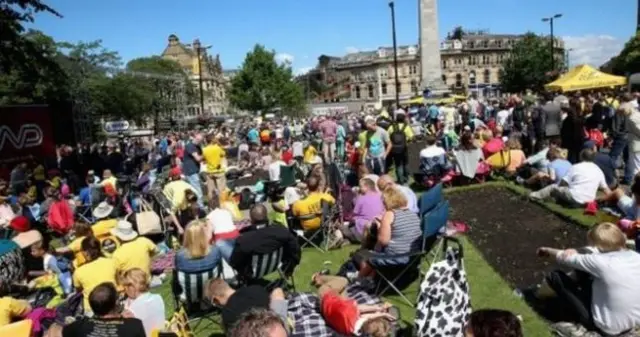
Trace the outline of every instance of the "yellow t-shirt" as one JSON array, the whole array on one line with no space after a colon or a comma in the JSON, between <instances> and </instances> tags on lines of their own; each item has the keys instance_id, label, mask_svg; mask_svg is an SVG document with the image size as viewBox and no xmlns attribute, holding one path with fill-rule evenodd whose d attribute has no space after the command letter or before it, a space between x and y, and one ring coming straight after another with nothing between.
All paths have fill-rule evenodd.
<instances>
[{"instance_id":1,"label":"yellow t-shirt","mask_svg":"<svg viewBox=\"0 0 640 337\"><path fill-rule=\"evenodd\" d=\"M325 200L332 204L335 204L335 199L330 194L326 193L315 192L310 194L304 199L296 201L292 206L293 215L297 217L303 217L316 214L319 216L313 218L301 221L301 224L304 230L310 230L317 229L321 223L321 216L322 208L321 201Z\"/></svg>"},{"instance_id":2,"label":"yellow t-shirt","mask_svg":"<svg viewBox=\"0 0 640 337\"><path fill-rule=\"evenodd\" d=\"M84 255L82 254L82 250L81 246L82 242L86 237L79 237L70 242L66 247L72 251L74 255L73 266L76 268L83 264L85 261Z\"/></svg>"},{"instance_id":3,"label":"yellow t-shirt","mask_svg":"<svg viewBox=\"0 0 640 337\"><path fill-rule=\"evenodd\" d=\"M117 178L112 176L112 177L104 179L100 182L101 187L102 186L106 186L108 184L112 185L113 188L117 187Z\"/></svg>"},{"instance_id":4,"label":"yellow t-shirt","mask_svg":"<svg viewBox=\"0 0 640 337\"><path fill-rule=\"evenodd\" d=\"M206 171L213 174L220 173L224 173L223 160L226 155L225 150L220 146L216 144L206 146L202 151L203 156L206 164Z\"/></svg>"},{"instance_id":5,"label":"yellow t-shirt","mask_svg":"<svg viewBox=\"0 0 640 337\"><path fill-rule=\"evenodd\" d=\"M45 171L44 167L41 165L37 165L33 170L34 179L37 181L44 181L46 180Z\"/></svg>"},{"instance_id":6,"label":"yellow t-shirt","mask_svg":"<svg viewBox=\"0 0 640 337\"><path fill-rule=\"evenodd\" d=\"M185 192L189 189L195 193L195 190L190 184L183 180L177 180L169 183L164 187L163 192L167 198L171 201L172 205L172 211L177 211L186 208L185 196Z\"/></svg>"},{"instance_id":7,"label":"yellow t-shirt","mask_svg":"<svg viewBox=\"0 0 640 337\"><path fill-rule=\"evenodd\" d=\"M123 273L134 268L138 268L144 271L150 276L151 258L158 250L155 244L150 240L145 237L139 237L129 242L123 242L120 247L117 248L113 254L112 259L113 259L118 273Z\"/></svg>"},{"instance_id":8,"label":"yellow t-shirt","mask_svg":"<svg viewBox=\"0 0 640 337\"><path fill-rule=\"evenodd\" d=\"M413 139L414 135L413 129L411 126L406 123L399 123L398 126L401 130L403 130L406 137L406 140L409 141ZM395 124L392 124L388 129L388 134L391 135L395 130Z\"/></svg>"},{"instance_id":9,"label":"yellow t-shirt","mask_svg":"<svg viewBox=\"0 0 640 337\"><path fill-rule=\"evenodd\" d=\"M84 300L84 305L85 311L91 311L89 304L89 294L98 285L105 282L110 282L116 285L116 267L113 259L100 257L100 258L80 266L73 274L73 281L74 287L82 289Z\"/></svg>"},{"instance_id":10,"label":"yellow t-shirt","mask_svg":"<svg viewBox=\"0 0 640 337\"><path fill-rule=\"evenodd\" d=\"M268 217L271 223L277 223L282 225L286 227L288 227L286 212L279 212L274 209L273 209L269 212ZM278 206L284 208L282 209L287 209L287 205L286 201L283 199L277 202Z\"/></svg>"},{"instance_id":11,"label":"yellow t-shirt","mask_svg":"<svg viewBox=\"0 0 640 337\"><path fill-rule=\"evenodd\" d=\"M492 169L503 169L507 167L510 163L511 160L510 151L500 151L496 153L487 158L486 162L490 165Z\"/></svg>"},{"instance_id":12,"label":"yellow t-shirt","mask_svg":"<svg viewBox=\"0 0 640 337\"><path fill-rule=\"evenodd\" d=\"M309 145L304 151L304 158L303 158L305 163L312 163L315 158L317 155L317 151L313 145Z\"/></svg>"},{"instance_id":13,"label":"yellow t-shirt","mask_svg":"<svg viewBox=\"0 0 640 337\"><path fill-rule=\"evenodd\" d=\"M19 300L9 297L2 297L0 300L0 326L4 326L10 324L14 318L18 318L23 317L27 314L27 310L29 307L29 303L25 301Z\"/></svg>"}]
</instances>

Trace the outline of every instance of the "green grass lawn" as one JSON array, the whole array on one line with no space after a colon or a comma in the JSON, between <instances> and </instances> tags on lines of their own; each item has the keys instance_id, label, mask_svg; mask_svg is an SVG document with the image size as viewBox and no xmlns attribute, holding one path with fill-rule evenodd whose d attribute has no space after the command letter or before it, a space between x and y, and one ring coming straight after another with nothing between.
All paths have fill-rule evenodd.
<instances>
[{"instance_id":1,"label":"green grass lawn","mask_svg":"<svg viewBox=\"0 0 640 337\"><path fill-rule=\"evenodd\" d=\"M508 310L522 317L525 336L534 336L538 337L551 336L547 323L542 319L521 299L513 294L513 290L493 269L484 259L481 253L463 236L462 241L464 248L464 263L470 284L472 305L475 310L485 308L494 308ZM349 246L339 250L334 250L323 254L313 249L304 249L302 259L294 274L295 284L298 291L315 291L309 282L312 274L324 268L325 261L331 261L330 268L335 273L343 262L347 260L351 251L355 250L356 246ZM556 205L548 203L542 204L554 213L562 211L560 215L587 226L595 222L595 218L582 215L582 210L567 210ZM401 312L403 323L412 327L416 309L408 306L399 296L387 296L386 300L398 306ZM451 189L447 193L463 192L465 190L490 186L506 187L518 194L527 193L526 189L507 182L492 182L479 185L474 185ZM167 315L171 316L173 309L173 298L168 282L153 291L163 295L167 309ZM219 327L204 321L195 331L196 336L207 337L220 331ZM418 293L418 280L403 292L411 300L415 301Z\"/></svg>"}]
</instances>

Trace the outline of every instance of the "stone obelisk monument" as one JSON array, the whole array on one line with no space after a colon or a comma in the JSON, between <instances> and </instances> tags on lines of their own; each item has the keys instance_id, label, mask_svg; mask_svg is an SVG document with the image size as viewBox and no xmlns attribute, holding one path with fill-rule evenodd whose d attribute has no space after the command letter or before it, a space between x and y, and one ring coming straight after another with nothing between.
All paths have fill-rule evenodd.
<instances>
[{"instance_id":1,"label":"stone obelisk monument","mask_svg":"<svg viewBox=\"0 0 640 337\"><path fill-rule=\"evenodd\" d=\"M440 50L440 46L438 28L437 0L418 0L419 6L419 30L421 70L421 89L428 90L434 95L441 95L449 91L442 79Z\"/></svg>"}]
</instances>

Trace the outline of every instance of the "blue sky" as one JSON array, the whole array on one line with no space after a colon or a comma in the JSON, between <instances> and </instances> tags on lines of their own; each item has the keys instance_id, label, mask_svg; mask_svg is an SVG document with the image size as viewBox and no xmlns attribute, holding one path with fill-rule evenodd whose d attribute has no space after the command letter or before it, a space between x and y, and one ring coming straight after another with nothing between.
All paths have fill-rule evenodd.
<instances>
[{"instance_id":1,"label":"blue sky","mask_svg":"<svg viewBox=\"0 0 640 337\"><path fill-rule=\"evenodd\" d=\"M184 43L198 38L205 44L213 46L211 51L220 54L224 69L239 67L248 51L258 42L279 53L279 58L291 60L297 73L314 66L320 54L343 55L349 51L374 49L380 46L391 45L390 16L387 0L171 0L44 0L62 14L63 18L42 14L37 16L34 26L57 39L71 42L101 39L105 47L119 52L124 61L139 57L162 53L170 34L176 34ZM548 34L549 25L539 19L559 12L564 16L555 23L555 33L565 39L569 47L573 49L570 62L600 64L619 51L635 30L637 0L535 0L439 0L438 4L440 37L444 37L454 27L459 25L471 29L486 29L493 33L522 33L528 31ZM398 44L416 43L418 38L417 0L395 0Z\"/></svg>"}]
</instances>

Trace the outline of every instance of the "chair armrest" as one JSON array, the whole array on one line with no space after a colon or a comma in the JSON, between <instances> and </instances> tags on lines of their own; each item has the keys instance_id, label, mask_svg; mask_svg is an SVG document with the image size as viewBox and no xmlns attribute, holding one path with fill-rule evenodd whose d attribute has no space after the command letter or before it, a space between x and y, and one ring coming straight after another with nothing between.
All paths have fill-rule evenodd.
<instances>
[{"instance_id":1,"label":"chair armrest","mask_svg":"<svg viewBox=\"0 0 640 337\"><path fill-rule=\"evenodd\" d=\"M392 254L381 256L377 256L373 258L375 259L393 259L408 258L417 257L426 254L425 252L421 251L415 251L417 252L412 252L401 254Z\"/></svg>"}]
</instances>

